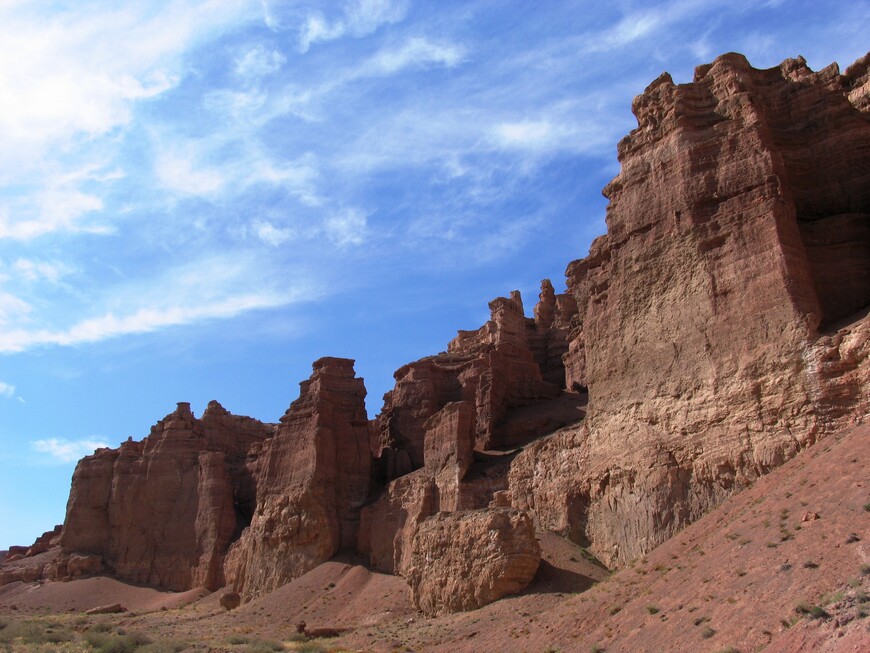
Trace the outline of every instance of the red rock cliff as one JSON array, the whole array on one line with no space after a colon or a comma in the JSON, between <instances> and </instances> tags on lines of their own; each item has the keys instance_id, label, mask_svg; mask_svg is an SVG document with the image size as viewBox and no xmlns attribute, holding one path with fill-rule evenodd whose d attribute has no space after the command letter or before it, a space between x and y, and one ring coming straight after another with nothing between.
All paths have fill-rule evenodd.
<instances>
[{"instance_id":1,"label":"red rock cliff","mask_svg":"<svg viewBox=\"0 0 870 653\"><path fill-rule=\"evenodd\" d=\"M697 69L693 83L677 85L665 73L632 103L639 125L617 148L622 171L606 188L608 233L594 241L587 258L569 264L566 275L579 312L565 362L568 384L589 387L588 417L584 429L541 443L518 458L511 473L514 505L534 510L540 525L592 542L596 552L610 562L625 561L650 549L734 490L781 463L851 417L868 414L866 306L870 305L870 124L867 113L866 58L842 76L835 65L813 73L800 58L766 71L752 68L741 55L729 54Z\"/></svg>"},{"instance_id":2,"label":"red rock cliff","mask_svg":"<svg viewBox=\"0 0 870 653\"><path fill-rule=\"evenodd\" d=\"M107 569L123 579L179 590L197 586L218 587L223 584L223 557L230 542L250 520L251 483L245 460L249 447L270 437L274 427L249 418L232 416L213 401L200 419L194 418L187 403L180 403L177 410L152 427L151 434L140 442L126 441L118 450L102 449L80 461L73 476L65 523L60 542L63 552L99 556ZM56 574L65 576L63 568Z\"/></svg>"},{"instance_id":3,"label":"red rock cliff","mask_svg":"<svg viewBox=\"0 0 870 653\"><path fill-rule=\"evenodd\" d=\"M248 456L257 460L254 466L257 488L256 506L250 525L230 550L226 567L227 580L244 596L249 597L271 590L303 574L344 548L353 548L356 543L360 508L369 494L371 459L363 380L355 377L352 360L323 357L314 363L312 377L301 384L300 396L285 413L274 437Z\"/></svg>"}]
</instances>

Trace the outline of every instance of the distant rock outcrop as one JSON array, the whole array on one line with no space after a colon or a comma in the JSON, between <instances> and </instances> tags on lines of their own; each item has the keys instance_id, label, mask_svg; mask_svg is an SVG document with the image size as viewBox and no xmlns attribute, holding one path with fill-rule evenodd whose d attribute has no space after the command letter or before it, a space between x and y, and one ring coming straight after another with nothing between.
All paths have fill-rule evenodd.
<instances>
[{"instance_id":1,"label":"distant rock outcrop","mask_svg":"<svg viewBox=\"0 0 870 653\"><path fill-rule=\"evenodd\" d=\"M223 559L228 546L250 522L254 489L248 451L271 436L275 427L246 417L232 416L216 402L211 402L200 420L193 416L188 403L178 403L178 409L152 427L150 435L139 443L128 439L118 450L102 449L80 461L74 474L60 546L65 553L100 556L106 568L120 578L176 590L201 586L216 588L224 584Z\"/></svg>"}]
</instances>

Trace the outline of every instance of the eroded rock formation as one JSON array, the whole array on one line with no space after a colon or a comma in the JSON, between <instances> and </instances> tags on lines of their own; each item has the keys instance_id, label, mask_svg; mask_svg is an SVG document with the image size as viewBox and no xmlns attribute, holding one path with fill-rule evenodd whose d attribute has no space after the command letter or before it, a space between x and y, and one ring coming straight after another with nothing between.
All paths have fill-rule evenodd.
<instances>
[{"instance_id":1,"label":"eroded rock formation","mask_svg":"<svg viewBox=\"0 0 870 653\"><path fill-rule=\"evenodd\" d=\"M312 377L301 384L301 394L276 426L232 415L213 401L198 420L185 402L153 427L149 436L140 442L126 441L118 450L102 449L80 461L73 478L65 525L59 542L62 554L41 575L64 579L104 571L124 579L177 590L200 586L214 589L229 583L246 598L274 588L356 543L360 507L370 492L371 460L363 381L354 375L353 360L326 358L315 361Z\"/></svg>"},{"instance_id":2,"label":"eroded rock formation","mask_svg":"<svg viewBox=\"0 0 870 653\"><path fill-rule=\"evenodd\" d=\"M475 609L523 589L532 581L540 561L540 551L532 521L525 512L507 508L455 513L440 513L422 521L414 539L410 567L407 576L415 605L425 614L432 615Z\"/></svg>"},{"instance_id":3,"label":"eroded rock formation","mask_svg":"<svg viewBox=\"0 0 870 653\"><path fill-rule=\"evenodd\" d=\"M490 301L491 319L477 331L460 331L446 352L405 366L396 373L397 387L385 396L384 409L374 422L374 448L381 479L388 484L379 497L363 509L358 548L376 569L404 576L412 584L414 600L422 611L432 613L475 607L524 588L532 579L540 554L526 513L514 511L508 519L498 496L506 490L511 460L522 446L560 426L581 420L584 397L543 379L543 371L556 381L565 380L561 358L567 347L568 325L576 308L570 298L555 295L551 283L545 279L534 319L525 318L520 293ZM472 578L461 577L472 568L458 563L459 558L475 558L469 554L470 540L498 522L492 550L475 564ZM468 537L449 546L444 537L453 525ZM419 562L428 555L445 561L427 566ZM528 564L514 566L514 555Z\"/></svg>"},{"instance_id":4,"label":"eroded rock formation","mask_svg":"<svg viewBox=\"0 0 870 653\"><path fill-rule=\"evenodd\" d=\"M589 412L583 431L560 434L520 454L510 475L513 504L533 511L541 525L590 542L602 558L615 564L641 554L720 501L728 493L778 465L851 417L867 414L867 319L838 331L840 323L857 321L870 302L870 125L867 118L866 57L842 77L835 64L815 74L798 58L769 70L754 70L741 55L729 54L697 69L693 83L676 85L666 73L654 82L632 104L639 126L618 145L622 172L606 187L608 234L595 240L588 257L567 266L568 287L579 310L566 361L568 384L589 387Z\"/></svg>"},{"instance_id":5,"label":"eroded rock formation","mask_svg":"<svg viewBox=\"0 0 870 653\"><path fill-rule=\"evenodd\" d=\"M248 449L272 436L274 427L249 418L229 415L217 402L212 402L199 420L193 416L188 403L178 403L178 409L152 427L150 435L139 443L130 439L117 450L102 449L80 461L74 474L60 546L68 554L88 554L101 557L106 568L122 579L178 590L199 586L215 588L223 585L223 557L231 541L249 522L253 487L247 461Z\"/></svg>"},{"instance_id":6,"label":"eroded rock formation","mask_svg":"<svg viewBox=\"0 0 870 653\"><path fill-rule=\"evenodd\" d=\"M474 448L479 450L504 449L523 444L566 423L577 420L583 414L569 409L539 412L537 424L525 423L515 429L510 419L517 409L551 400L561 400L560 407L565 406L564 373L561 357L567 347L567 325L575 308L572 300L565 296L555 297L550 280L544 280L535 319L525 318L521 294L515 290L509 298L500 297L490 302L491 319L477 331L462 331L449 343L447 352L408 364L395 373L396 387L384 397L384 408L375 421L374 453L378 458L383 479L389 480L423 467L427 421L448 403L465 401L472 411ZM544 380L544 372L552 381Z\"/></svg>"},{"instance_id":7,"label":"eroded rock formation","mask_svg":"<svg viewBox=\"0 0 870 653\"><path fill-rule=\"evenodd\" d=\"M323 358L314 363L313 377L301 384L301 394L281 419L276 435L258 452L254 476L258 487L256 506L250 525L229 551L226 568L227 581L242 595L250 597L273 589L297 577L330 558L342 548L350 548L356 544L360 508L369 494L371 459L363 380L356 377L351 359Z\"/></svg>"}]
</instances>

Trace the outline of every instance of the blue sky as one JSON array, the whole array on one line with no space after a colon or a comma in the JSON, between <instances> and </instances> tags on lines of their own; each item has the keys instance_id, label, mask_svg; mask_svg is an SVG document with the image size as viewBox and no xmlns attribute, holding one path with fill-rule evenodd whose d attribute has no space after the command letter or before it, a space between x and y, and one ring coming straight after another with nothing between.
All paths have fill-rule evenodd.
<instances>
[{"instance_id":1,"label":"blue sky","mask_svg":"<svg viewBox=\"0 0 870 653\"><path fill-rule=\"evenodd\" d=\"M237 413L275 422L298 393L314 359L326 355L355 357L357 374L366 378L369 414L374 417L399 365L444 349L458 328L477 328L488 316L487 301L520 288L529 314L544 276L562 290L565 265L585 254L592 237L604 232L602 186L618 171L615 143L635 125L630 100L665 69L679 82L690 81L694 67L728 51L741 51L759 68L802 53L815 70L836 61L844 68L870 48L870 2L674 0L670 2L428 2L369 0L318 3L269 0L187 0L127 3L2 0L0 13L0 548L29 542L62 519L75 460L99 447L142 436L179 401L190 401L197 415L211 398Z\"/></svg>"}]
</instances>

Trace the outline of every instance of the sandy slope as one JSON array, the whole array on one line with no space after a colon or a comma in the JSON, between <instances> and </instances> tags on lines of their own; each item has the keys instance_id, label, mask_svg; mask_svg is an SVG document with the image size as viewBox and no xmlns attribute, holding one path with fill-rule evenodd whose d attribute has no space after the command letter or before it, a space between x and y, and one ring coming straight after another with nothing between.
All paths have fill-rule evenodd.
<instances>
[{"instance_id":1,"label":"sandy slope","mask_svg":"<svg viewBox=\"0 0 870 653\"><path fill-rule=\"evenodd\" d=\"M95 577L69 582L24 583L16 582L0 587L0 614L34 614L68 612L82 612L95 607L116 603L120 603L132 612L145 612L176 608L202 598L207 592L203 590L193 590L178 593L158 590L153 588L133 585L105 577Z\"/></svg>"}]
</instances>

